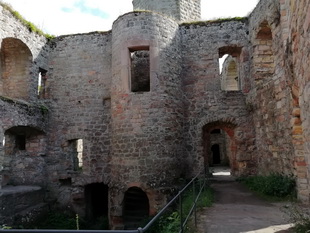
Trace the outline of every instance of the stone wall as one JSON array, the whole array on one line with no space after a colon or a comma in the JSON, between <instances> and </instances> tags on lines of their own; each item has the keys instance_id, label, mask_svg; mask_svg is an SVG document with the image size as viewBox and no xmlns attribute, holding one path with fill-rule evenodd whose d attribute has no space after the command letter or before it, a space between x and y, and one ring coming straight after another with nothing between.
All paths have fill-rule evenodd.
<instances>
[{"instance_id":1,"label":"stone wall","mask_svg":"<svg viewBox=\"0 0 310 233\"><path fill-rule=\"evenodd\" d=\"M201 16L201 1L199 0L181 0L179 4L180 4L180 10L179 8L180 14L180 19L178 19L182 22L187 21L193 21L200 20Z\"/></svg>"},{"instance_id":2,"label":"stone wall","mask_svg":"<svg viewBox=\"0 0 310 233\"><path fill-rule=\"evenodd\" d=\"M178 188L180 178L191 178L199 171L211 165L211 145L222 144L221 152L227 154L227 158L234 175L268 174L273 172L296 175L299 199L309 202L309 125L309 67L306 61L309 57L310 0L261 0L248 19L221 20L209 22L177 23L184 20L196 20L200 15L200 4L198 0L185 1L165 0L160 2L133 0L134 9L151 10L159 13L145 11L128 13L116 19L111 32L70 35L58 37L48 43L45 38L31 32L7 11L1 8L0 20L4 26L0 30L0 55L1 63L0 96L8 96L0 99L0 175L2 185L39 185L46 188L50 197L55 198L63 207L68 206L81 215L91 212L89 198L98 186L107 199L111 221L114 228L123 226L123 202L126 191L138 190L147 196L150 205L149 214L154 214ZM238 76L238 85L233 88L223 88L218 60L225 55L235 62L234 75ZM44 92L38 97L38 78L40 71L44 78ZM223 134L219 137L213 135L214 130L220 130ZM139 66L139 71L132 70ZM226 62L224 68L230 65Z\"/></svg>"},{"instance_id":3,"label":"stone wall","mask_svg":"<svg viewBox=\"0 0 310 233\"><path fill-rule=\"evenodd\" d=\"M256 133L256 142L259 152L259 169L260 173L264 174L272 172L276 172L295 175L297 179L298 198L308 203L309 199L309 185L308 181L309 177L307 149L307 117L308 113L307 104L307 66L305 62L309 56L307 49L309 42L306 35L309 31L309 1L273 1L264 0L260 2L250 16L250 21L251 41L253 45L252 77L252 90L247 100L254 110L254 118Z\"/></svg>"},{"instance_id":4,"label":"stone wall","mask_svg":"<svg viewBox=\"0 0 310 233\"><path fill-rule=\"evenodd\" d=\"M111 32L104 33L93 33L81 35L76 35L60 37L53 40L53 49L50 54L47 89L48 97L45 101L51 110L50 121L50 127L48 133L49 148L48 165L49 183L53 196L57 196L59 201L64 205L68 205L72 204L77 212L83 214L80 208L85 208L84 191L84 186L93 183L107 183L110 179L108 168L110 157L110 109L111 63ZM77 170L75 163L76 158L73 152L74 146L79 139L82 139L82 167ZM81 149L75 148L77 153Z\"/></svg>"},{"instance_id":5,"label":"stone wall","mask_svg":"<svg viewBox=\"0 0 310 233\"><path fill-rule=\"evenodd\" d=\"M185 113L184 140L189 166L195 171L204 164L208 164L207 158L208 158L207 152L209 147L209 138L208 134L215 128L221 129L228 133L231 139L230 146L233 152L230 158L232 169L234 174L250 174L255 172L255 135L253 130L251 114L246 103L246 98L245 94L247 90L249 80L247 75L249 64L248 50L249 50L248 26L246 22L238 21L225 22L188 24L181 25L182 45L182 54L183 58L182 65L183 88L185 96ZM241 91L221 91L221 81L219 69L219 58L224 54L229 54L235 57L239 62L239 74L242 84Z\"/></svg>"},{"instance_id":6,"label":"stone wall","mask_svg":"<svg viewBox=\"0 0 310 233\"><path fill-rule=\"evenodd\" d=\"M180 36L178 30L178 24L172 20L155 13L145 12L136 12L124 15L114 22L113 26L112 61L112 79L111 94L112 126L113 130L112 137L112 156L111 160L112 180L110 188L113 189L112 215L121 217L123 194L130 187L139 187L147 194L150 201L150 210L153 214L164 202L163 193L167 194L176 188L176 182L184 171L184 166L182 144L182 126L183 120L182 97L180 73ZM138 92L131 92L130 81L131 77L129 51L149 50L150 68L150 91Z\"/></svg>"},{"instance_id":7,"label":"stone wall","mask_svg":"<svg viewBox=\"0 0 310 233\"><path fill-rule=\"evenodd\" d=\"M17 98L32 101L37 101L38 80L39 68L47 69L47 63L49 48L50 47L46 45L47 41L45 37L29 31L29 28L25 26L8 11L4 9L0 5L0 21L2 25L10 25L5 27L1 27L0 34L0 40L1 48L0 52L1 66L0 93L0 95L4 95L13 98ZM16 81L11 82L12 78ZM14 53L14 47L17 48Z\"/></svg>"},{"instance_id":8,"label":"stone wall","mask_svg":"<svg viewBox=\"0 0 310 233\"><path fill-rule=\"evenodd\" d=\"M0 121L1 125L0 148L0 162L1 166L0 172L2 179L1 185L33 185L33 184L45 186L46 184L46 163L45 159L46 153L46 145L45 136L48 123L48 111L45 106L41 105L26 103L4 98L2 97L0 101ZM24 148L19 148L17 138L20 135L24 136L25 143Z\"/></svg>"},{"instance_id":9,"label":"stone wall","mask_svg":"<svg viewBox=\"0 0 310 233\"><path fill-rule=\"evenodd\" d=\"M285 50L283 47L283 33L287 30L280 20L279 3L275 1L260 1L254 12L250 16L250 35L252 46L253 57L251 75L252 89L247 102L252 106L256 133L256 142L258 149L259 169L260 173L264 174L272 172L277 172L291 174L294 172L294 150L292 142L292 128L290 123L292 110L292 101L290 93L290 78L285 65ZM260 13L265 11L265 14Z\"/></svg>"},{"instance_id":10,"label":"stone wall","mask_svg":"<svg viewBox=\"0 0 310 233\"><path fill-rule=\"evenodd\" d=\"M133 0L133 6L134 10L147 10L163 14L164 15L168 16L176 20L177 21L189 21L200 20L201 12L201 7L200 0L165 0L161 1L143 0Z\"/></svg>"},{"instance_id":11,"label":"stone wall","mask_svg":"<svg viewBox=\"0 0 310 233\"><path fill-rule=\"evenodd\" d=\"M289 76L291 103L292 108L290 113L291 115L291 125L292 141L294 146L295 152L294 166L296 170L299 198L305 202L309 202L310 183L309 182L309 155L310 149L309 134L310 136L309 115L310 110L309 107L309 82L310 78L309 73L310 72L308 62L310 58L309 48L310 44L309 36L310 30L310 4L309 0L303 0L298 2L286 0L287 1L281 1L280 10L281 8L281 23L286 26L288 26L282 35L285 51L284 62Z\"/></svg>"},{"instance_id":12,"label":"stone wall","mask_svg":"<svg viewBox=\"0 0 310 233\"><path fill-rule=\"evenodd\" d=\"M12 184L46 184L46 179L41 175L45 165L43 155L45 151L44 133L48 123L47 110L45 106L39 103L37 94L39 67L47 69L47 56L50 48L45 37L32 32L11 14L0 5L0 21L2 26L0 32L0 63L1 67L0 88L1 103L0 120L0 181L1 185ZM23 136L27 145L26 149L21 151L16 148L15 141L16 134ZM32 130L39 131L43 141L40 145L37 137L32 134L26 135L23 127L27 127ZM34 140L30 145L29 136Z\"/></svg>"}]
</instances>

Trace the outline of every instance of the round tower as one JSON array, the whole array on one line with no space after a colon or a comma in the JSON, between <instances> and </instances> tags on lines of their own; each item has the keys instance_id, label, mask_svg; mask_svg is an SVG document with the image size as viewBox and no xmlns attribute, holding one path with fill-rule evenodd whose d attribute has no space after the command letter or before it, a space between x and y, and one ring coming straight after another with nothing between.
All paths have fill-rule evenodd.
<instances>
[{"instance_id":1,"label":"round tower","mask_svg":"<svg viewBox=\"0 0 310 233\"><path fill-rule=\"evenodd\" d=\"M125 201L144 197L144 203L149 204L149 209L140 212L154 214L166 201L166 196L171 194L177 188L177 182L184 172L182 158L182 124L183 120L181 83L180 74L181 70L180 37L177 23L173 20L152 12L132 12L122 16L114 22L112 33L112 74L111 99L112 135L111 173L110 194L110 212L112 225L126 220L126 206L131 206ZM137 198L131 197L138 194Z\"/></svg>"},{"instance_id":2,"label":"round tower","mask_svg":"<svg viewBox=\"0 0 310 233\"><path fill-rule=\"evenodd\" d=\"M133 8L135 11L142 10L147 10L152 11L163 14L172 18L179 22L190 21L196 21L201 19L201 0L156 0L158 1L150 0L133 0Z\"/></svg>"}]
</instances>

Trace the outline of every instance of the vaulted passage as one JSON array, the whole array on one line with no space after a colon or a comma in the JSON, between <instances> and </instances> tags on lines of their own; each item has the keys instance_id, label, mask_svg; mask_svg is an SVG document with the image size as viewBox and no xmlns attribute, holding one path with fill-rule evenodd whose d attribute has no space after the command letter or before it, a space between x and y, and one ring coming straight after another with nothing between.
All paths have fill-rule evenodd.
<instances>
[{"instance_id":1,"label":"vaulted passage","mask_svg":"<svg viewBox=\"0 0 310 233\"><path fill-rule=\"evenodd\" d=\"M211 151L212 151L213 163L214 165L219 164L221 164L221 159L220 146L218 144L214 144L213 146L212 144Z\"/></svg>"},{"instance_id":2,"label":"vaulted passage","mask_svg":"<svg viewBox=\"0 0 310 233\"><path fill-rule=\"evenodd\" d=\"M149 215L149 201L147 196L145 192L143 192L140 188L136 187L130 187L126 192L124 198L123 213L123 217L125 229L137 229L137 227L141 226L141 222L145 221Z\"/></svg>"},{"instance_id":3,"label":"vaulted passage","mask_svg":"<svg viewBox=\"0 0 310 233\"><path fill-rule=\"evenodd\" d=\"M91 183L93 184L86 185L85 188L86 209L86 215L88 219L94 220L94 221L100 217L104 216L108 217L108 186L102 183Z\"/></svg>"},{"instance_id":4,"label":"vaulted passage","mask_svg":"<svg viewBox=\"0 0 310 233\"><path fill-rule=\"evenodd\" d=\"M206 125L203 128L203 136L204 154L205 162L206 166L210 167L217 166L229 166L233 171L237 169L236 162L236 150L234 134L234 125L229 123L214 122Z\"/></svg>"}]
</instances>

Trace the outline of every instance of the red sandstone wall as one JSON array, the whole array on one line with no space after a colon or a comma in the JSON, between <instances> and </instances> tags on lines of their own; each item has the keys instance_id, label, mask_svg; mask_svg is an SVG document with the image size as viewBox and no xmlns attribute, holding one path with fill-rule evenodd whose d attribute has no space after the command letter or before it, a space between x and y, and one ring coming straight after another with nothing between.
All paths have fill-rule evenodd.
<instances>
[{"instance_id":1,"label":"red sandstone wall","mask_svg":"<svg viewBox=\"0 0 310 233\"><path fill-rule=\"evenodd\" d=\"M184 25L181 27L182 39L182 45L183 67L181 76L183 81L183 85L185 109L184 140L188 162L193 169L192 172L196 171L204 165L208 166L209 137L208 135L212 129L216 128L224 130L230 137L229 149L227 152L230 156L230 163L233 173L237 175L256 173L255 135L253 130L251 113L246 102L246 93L248 92L249 78L247 74L249 65L248 49L248 32L247 23L233 20L229 22L208 23L202 24ZM227 91L221 90L221 79L219 69L219 57L226 53L234 56L238 62L241 91Z\"/></svg>"},{"instance_id":2,"label":"red sandstone wall","mask_svg":"<svg viewBox=\"0 0 310 233\"><path fill-rule=\"evenodd\" d=\"M47 100L52 113L50 117L50 127L48 135L49 147L48 165L49 181L54 195L57 196L60 202L65 204L72 203L78 208L83 207L77 203L84 203L84 186L93 183L107 183L110 178L110 174L108 166L110 157L110 96L111 74L111 33L93 33L86 35L75 35L57 38L54 42L54 49L51 53L49 66L50 70L48 78L48 96ZM83 166L81 170L75 171L71 150L69 144L75 139L83 139ZM82 210L78 209L76 211L84 213Z\"/></svg>"}]
</instances>

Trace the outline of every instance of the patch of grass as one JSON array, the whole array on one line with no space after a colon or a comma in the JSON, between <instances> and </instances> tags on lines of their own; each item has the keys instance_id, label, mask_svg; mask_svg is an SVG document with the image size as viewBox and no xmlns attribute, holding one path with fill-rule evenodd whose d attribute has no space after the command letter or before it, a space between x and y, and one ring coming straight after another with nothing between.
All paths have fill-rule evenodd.
<instances>
[{"instance_id":1,"label":"patch of grass","mask_svg":"<svg viewBox=\"0 0 310 233\"><path fill-rule=\"evenodd\" d=\"M180 213L179 211L180 207L178 204L175 208L168 213L164 215L158 220L156 224L151 227L147 232L150 233L178 233L180 228ZM201 195L197 202L197 210L199 210L204 207L208 207L212 205L214 199L213 196L213 192L211 188L206 188L201 194ZM192 190L188 190L184 196L183 197L182 201L183 221L190 211L191 208L195 197L194 196ZM188 225L186 231L187 232L194 232L195 230L193 226ZM196 190L198 191L198 187Z\"/></svg>"},{"instance_id":2,"label":"patch of grass","mask_svg":"<svg viewBox=\"0 0 310 233\"><path fill-rule=\"evenodd\" d=\"M291 199L292 200L296 198L296 184L295 179L293 175L286 175L276 173L266 176L253 176L240 178L237 180L246 185L249 189L270 200L276 201L287 200Z\"/></svg>"},{"instance_id":3,"label":"patch of grass","mask_svg":"<svg viewBox=\"0 0 310 233\"><path fill-rule=\"evenodd\" d=\"M296 224L293 228L294 232L299 233L309 233L310 231L310 219L306 219L304 220L303 221L303 222L296 223Z\"/></svg>"},{"instance_id":4,"label":"patch of grass","mask_svg":"<svg viewBox=\"0 0 310 233\"><path fill-rule=\"evenodd\" d=\"M68 213L56 212L50 212L43 221L40 221L40 222L36 224L34 228L39 229L59 229L76 230L77 228L76 222L76 218L74 215L66 214ZM32 225L30 228L33 227Z\"/></svg>"},{"instance_id":5,"label":"patch of grass","mask_svg":"<svg viewBox=\"0 0 310 233\"><path fill-rule=\"evenodd\" d=\"M49 213L39 221L26 227L29 229L51 229L74 230L105 230L109 229L109 224L108 217L106 216L98 217L98 218L86 221L86 220L82 218L77 215L67 211L56 210Z\"/></svg>"},{"instance_id":6,"label":"patch of grass","mask_svg":"<svg viewBox=\"0 0 310 233\"><path fill-rule=\"evenodd\" d=\"M54 36L49 34L44 33L44 32L37 27L32 23L26 20L21 16L19 12L16 11L9 5L8 4L1 1L0 0L0 5L5 9L8 11L17 19L25 26L29 29L30 32L33 32L45 37L46 39L50 40L54 38Z\"/></svg>"}]
</instances>

